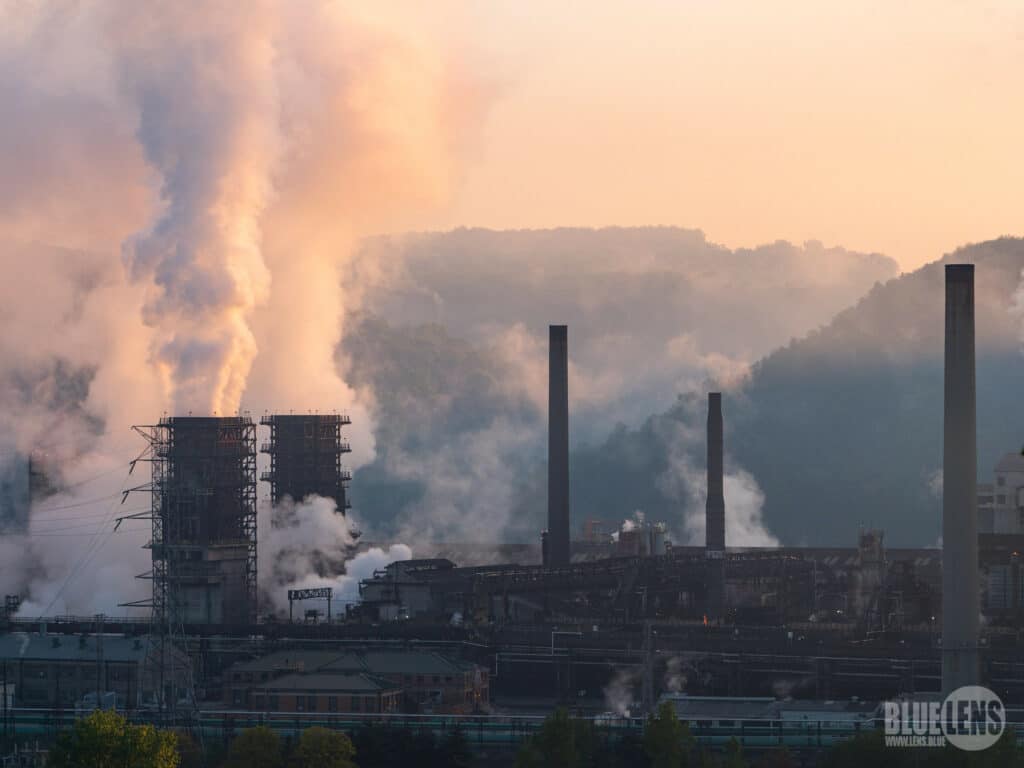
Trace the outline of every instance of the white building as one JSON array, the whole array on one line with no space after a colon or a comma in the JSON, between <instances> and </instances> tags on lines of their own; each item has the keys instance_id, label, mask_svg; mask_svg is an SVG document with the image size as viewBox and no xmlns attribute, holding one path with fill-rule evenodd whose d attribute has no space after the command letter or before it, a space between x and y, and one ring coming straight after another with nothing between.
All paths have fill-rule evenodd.
<instances>
[{"instance_id":1,"label":"white building","mask_svg":"<svg viewBox=\"0 0 1024 768\"><path fill-rule=\"evenodd\" d=\"M994 484L978 484L978 533L1013 534L1024 533L1024 454L1017 452L1005 454L996 465Z\"/></svg>"}]
</instances>

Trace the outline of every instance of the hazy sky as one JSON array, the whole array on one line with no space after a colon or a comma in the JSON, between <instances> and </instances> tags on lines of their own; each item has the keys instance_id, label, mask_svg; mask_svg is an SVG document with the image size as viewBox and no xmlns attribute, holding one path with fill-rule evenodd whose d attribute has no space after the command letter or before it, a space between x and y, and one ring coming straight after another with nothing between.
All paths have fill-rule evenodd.
<instances>
[{"instance_id":1,"label":"hazy sky","mask_svg":"<svg viewBox=\"0 0 1024 768\"><path fill-rule=\"evenodd\" d=\"M734 247L785 238L799 242L810 237L856 249L882 251L910 269L963 243L1022 231L1019 215L1024 177L1024 4L1017 2L755 0L567 1L491 0L452 10L438 13L439 24L457 16L462 39L470 39L493 100L483 132L468 148L470 167L451 207L432 226L544 227L562 225L673 224L703 228L711 239Z\"/></svg>"}]
</instances>

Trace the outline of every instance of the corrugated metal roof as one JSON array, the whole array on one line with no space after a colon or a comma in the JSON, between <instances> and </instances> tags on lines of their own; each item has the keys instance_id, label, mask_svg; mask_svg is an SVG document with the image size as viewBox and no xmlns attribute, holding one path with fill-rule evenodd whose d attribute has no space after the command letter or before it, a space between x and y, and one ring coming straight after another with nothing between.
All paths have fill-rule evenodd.
<instances>
[{"instance_id":1,"label":"corrugated metal roof","mask_svg":"<svg viewBox=\"0 0 1024 768\"><path fill-rule=\"evenodd\" d=\"M10 660L83 661L95 661L97 657L97 638L93 635L65 635L16 632L0 635L0 658ZM104 661L120 662L127 661L138 662L145 658L151 641L146 637L133 638L103 635L102 640L102 654Z\"/></svg>"},{"instance_id":2,"label":"corrugated metal roof","mask_svg":"<svg viewBox=\"0 0 1024 768\"><path fill-rule=\"evenodd\" d=\"M428 651L369 651L361 653L350 652L304 651L298 650L276 652L255 660L239 663L232 668L232 672L268 672L285 669L308 674L321 671L342 672L364 672L376 675L451 675L460 673L474 665L453 659Z\"/></svg>"},{"instance_id":3,"label":"corrugated metal roof","mask_svg":"<svg viewBox=\"0 0 1024 768\"><path fill-rule=\"evenodd\" d=\"M363 673L359 674L322 673L318 674L291 674L256 686L253 690L274 691L314 691L332 693L361 693L394 692L400 691L399 687L384 679Z\"/></svg>"}]
</instances>

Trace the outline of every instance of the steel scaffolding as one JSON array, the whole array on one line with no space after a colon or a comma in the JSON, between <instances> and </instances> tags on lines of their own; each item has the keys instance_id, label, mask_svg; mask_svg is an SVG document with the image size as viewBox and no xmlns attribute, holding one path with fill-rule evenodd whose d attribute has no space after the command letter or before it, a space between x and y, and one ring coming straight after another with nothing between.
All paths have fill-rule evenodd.
<instances>
[{"instance_id":1,"label":"steel scaffolding","mask_svg":"<svg viewBox=\"0 0 1024 768\"><path fill-rule=\"evenodd\" d=\"M342 456L351 450L348 442L343 439L341 429L351 423L348 416L340 414L321 415L269 415L262 418L259 423L270 427L270 441L261 445L261 451L270 455L270 469L262 474L261 479L271 484L271 501L277 505L287 496L298 502L312 494L333 499L336 503L338 511L343 514L352 507L348 497L348 485L352 474L342 466Z\"/></svg>"},{"instance_id":2,"label":"steel scaffolding","mask_svg":"<svg viewBox=\"0 0 1024 768\"><path fill-rule=\"evenodd\" d=\"M256 424L247 416L229 417L174 417L161 419L158 424L133 427L149 444L142 459L151 464L151 484L136 489L151 492L151 571L139 577L152 579L152 608L154 624L163 629L189 623L187 591L223 581L225 589L218 597L222 623L253 623L257 618ZM238 574L238 592L228 592L228 582L235 577L230 564L239 560L245 560ZM211 598L206 595L207 611Z\"/></svg>"}]
</instances>

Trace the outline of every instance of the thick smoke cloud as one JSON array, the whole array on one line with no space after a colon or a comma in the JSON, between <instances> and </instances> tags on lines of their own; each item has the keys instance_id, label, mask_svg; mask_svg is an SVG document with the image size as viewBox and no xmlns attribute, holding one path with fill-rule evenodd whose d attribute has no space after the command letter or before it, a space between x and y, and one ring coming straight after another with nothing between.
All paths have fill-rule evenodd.
<instances>
[{"instance_id":1,"label":"thick smoke cloud","mask_svg":"<svg viewBox=\"0 0 1024 768\"><path fill-rule=\"evenodd\" d=\"M267 504L260 506L258 522L260 535L258 558L260 562L260 587L269 611L286 616L288 608L287 591L293 589L332 587L334 607L343 610L346 605L359 602L358 583L393 561L410 559L413 551L405 544L394 544L386 548L374 547L357 552L355 548L360 529L354 519L339 516L333 500L312 495L299 503L287 498L275 508Z\"/></svg>"},{"instance_id":2,"label":"thick smoke cloud","mask_svg":"<svg viewBox=\"0 0 1024 768\"><path fill-rule=\"evenodd\" d=\"M877 282L896 276L896 263L878 254L859 254L809 241L801 247L781 241L751 249L731 249L709 242L699 230L651 228L564 229L506 232L473 229L369 241L354 265L366 290L362 306L397 325L440 324L456 336L498 351L514 369L513 387L526 391L539 408L546 408L547 324L568 323L570 331L571 398L580 415L574 426L574 438L602 439L617 420L634 424L710 376L718 380L741 378L749 365L778 346L829 321L836 312L855 302Z\"/></svg>"},{"instance_id":3,"label":"thick smoke cloud","mask_svg":"<svg viewBox=\"0 0 1024 768\"><path fill-rule=\"evenodd\" d=\"M272 190L271 173L278 155L277 30L276 10L270 2L251 2L246 11L245 29L238 30L239 13L235 3L206 3L201 14L187 4L121 4L106 22L114 48L111 58L128 101L138 111L138 138L147 161L160 178L161 211L150 227L124 243L124 257L131 280L147 289L144 322L156 329L152 359L167 380L173 412L228 413L237 410L257 348L248 320L269 290L270 276L261 252L261 218Z\"/></svg>"},{"instance_id":4,"label":"thick smoke cloud","mask_svg":"<svg viewBox=\"0 0 1024 768\"><path fill-rule=\"evenodd\" d=\"M418 16L355 3L260 0L239 13L237 4L222 2L19 4L0 8L0 86L6 119L0 125L0 257L7 278L0 287L0 348L5 364L0 389L4 456L27 456L56 445L50 457L61 482L55 496L36 503L26 535L1 542L0 590L30 595L26 611L115 611L117 602L145 597L146 583L133 578L147 569L146 521L125 521L113 535L115 517L147 506L140 496L119 506L121 489L145 483L146 477L126 477L128 462L144 447L128 426L149 423L166 413L320 409L353 411L357 463L373 456L372 422L338 374L334 356L348 295L341 288L352 243L365 233L418 221L409 217L444 201L458 175L459 154L490 98L484 89L467 87L461 49ZM40 396L69 379L79 382L74 408Z\"/></svg>"},{"instance_id":5,"label":"thick smoke cloud","mask_svg":"<svg viewBox=\"0 0 1024 768\"><path fill-rule=\"evenodd\" d=\"M703 416L685 415L693 429L677 433L678 419L658 423L657 440L644 446L658 472L621 493L608 486L630 478L633 441L617 440L617 425L637 425L672 402L679 392L704 392L709 380L736 387L757 357L822 323L896 269L888 259L809 244L799 247L783 243L737 252L707 242L701 232L662 228L513 232L474 230L373 240L364 244L353 268L364 287L363 314L347 324L344 339L346 378L362 392L372 392L378 459L356 473L352 492L371 537L416 528L443 539L534 542L546 510L547 324L569 322L573 445L572 493L575 524L593 516L617 523L638 508L667 523L677 542L699 539L703 522ZM771 544L759 515L763 500L756 481L737 464L729 474L731 542Z\"/></svg>"}]
</instances>

